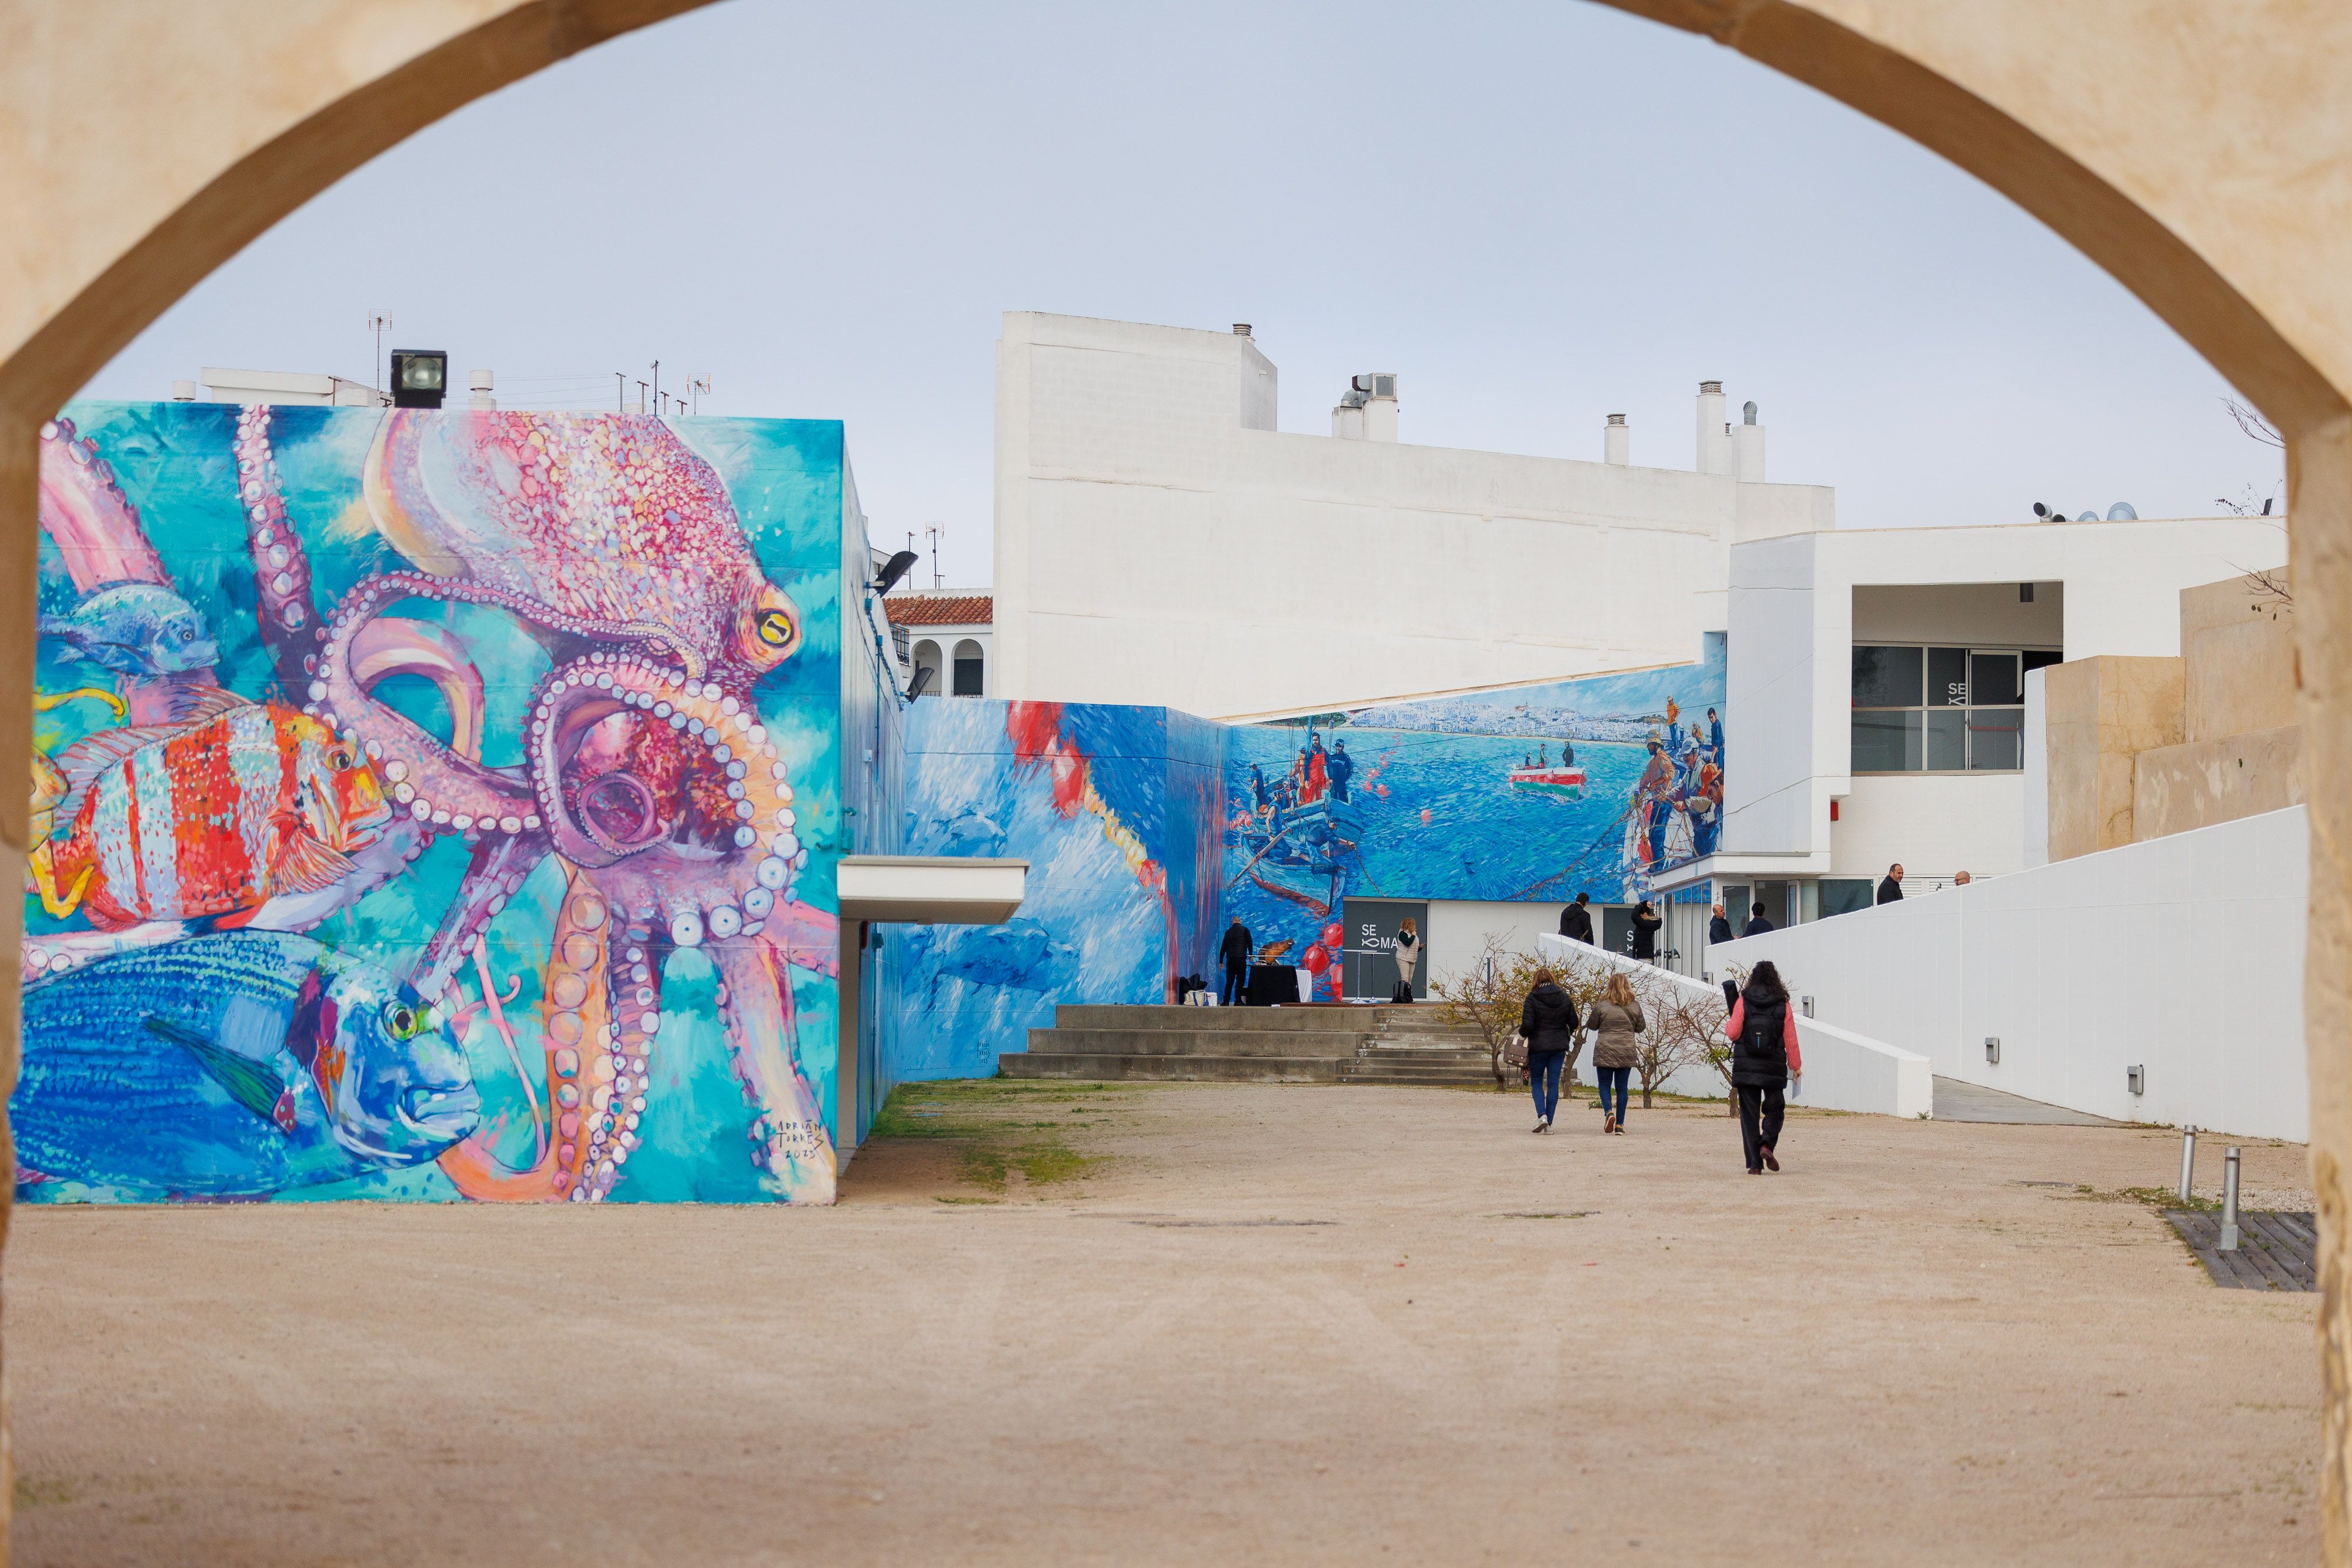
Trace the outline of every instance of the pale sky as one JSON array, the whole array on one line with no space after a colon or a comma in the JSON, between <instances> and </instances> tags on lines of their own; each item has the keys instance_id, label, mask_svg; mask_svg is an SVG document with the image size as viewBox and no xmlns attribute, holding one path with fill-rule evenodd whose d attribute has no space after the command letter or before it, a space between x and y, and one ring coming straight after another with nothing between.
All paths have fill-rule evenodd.
<instances>
[{"instance_id":1,"label":"pale sky","mask_svg":"<svg viewBox=\"0 0 2352 1568\"><path fill-rule=\"evenodd\" d=\"M502 406L612 407L614 378L712 379L705 413L840 418L877 545L939 522L947 585L977 588L991 579L993 346L1003 310L1031 309L1215 329L1245 319L1281 371L1281 428L1323 434L1349 373L1397 371L1405 441L1597 460L1606 413L1629 413L1636 464L1690 467L1696 382L1723 379L1732 411L1753 398L1769 432L1771 478L1832 485L1844 528L2026 521L2036 499L2074 513L2127 499L2145 516L2213 514L2217 499L2281 494L2278 455L2246 439L2222 409L2227 383L2121 287L2000 196L1875 123L1708 42L1586 4L1280 5L814 5L732 0L589 52L458 112L355 172L252 245L144 333L86 389L90 397L159 398L205 364L370 375L372 309L394 316L393 346L448 350L456 386L477 366L498 372Z\"/></svg>"}]
</instances>

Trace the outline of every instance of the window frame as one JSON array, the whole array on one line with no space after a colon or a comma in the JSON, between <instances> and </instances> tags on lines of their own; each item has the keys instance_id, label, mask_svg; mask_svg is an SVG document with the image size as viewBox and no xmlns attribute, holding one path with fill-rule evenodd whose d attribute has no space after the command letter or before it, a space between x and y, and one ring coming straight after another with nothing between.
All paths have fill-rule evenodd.
<instances>
[{"instance_id":1,"label":"window frame","mask_svg":"<svg viewBox=\"0 0 2352 1568\"><path fill-rule=\"evenodd\" d=\"M1930 755L1927 715L1940 712L1960 714L1965 737L1959 768L1853 768L1853 728L1849 723L1848 777L1887 778L1942 777L1948 778L1990 778L2022 774L2022 702L1993 704L1932 702L1927 686L1936 650L1957 650L1969 685L1973 687L1974 660L1980 655L2005 656L2016 659L2020 692L2030 671L2063 659L2063 649L2021 644L1977 646L1948 642L1919 643L1874 640L1851 643L1852 651L1882 648L1919 650L1923 682L1919 706L1855 706L1852 701L1852 676L1849 681L1849 715L1919 713L1919 750L1923 765ZM1973 716L1978 713L2017 713L2020 737L2018 767L1993 768L1971 767L1977 727ZM2028 655L2052 654L2042 664L2027 665Z\"/></svg>"}]
</instances>

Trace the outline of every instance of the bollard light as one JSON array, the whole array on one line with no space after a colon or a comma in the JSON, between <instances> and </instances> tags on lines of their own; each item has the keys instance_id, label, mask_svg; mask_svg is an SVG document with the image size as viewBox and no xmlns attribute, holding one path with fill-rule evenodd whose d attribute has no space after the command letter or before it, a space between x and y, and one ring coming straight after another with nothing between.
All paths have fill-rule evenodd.
<instances>
[{"instance_id":1,"label":"bollard light","mask_svg":"<svg viewBox=\"0 0 2352 1568\"><path fill-rule=\"evenodd\" d=\"M2185 1124L2183 1128L2183 1142L2180 1172L2178 1191L2179 1199L2185 1206L2190 1201L2192 1188L2197 1128Z\"/></svg>"},{"instance_id":2,"label":"bollard light","mask_svg":"<svg viewBox=\"0 0 2352 1568\"><path fill-rule=\"evenodd\" d=\"M2239 1208L2241 1151L2238 1146L2229 1146L2226 1152L2223 1209L2218 1249L2221 1250L2237 1250L2241 1244Z\"/></svg>"}]
</instances>

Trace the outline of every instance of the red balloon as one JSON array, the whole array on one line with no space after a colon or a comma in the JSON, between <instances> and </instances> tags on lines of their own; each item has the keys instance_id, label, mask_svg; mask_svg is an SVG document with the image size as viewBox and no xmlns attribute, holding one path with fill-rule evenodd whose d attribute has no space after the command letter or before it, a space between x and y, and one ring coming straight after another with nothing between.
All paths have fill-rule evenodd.
<instances>
[{"instance_id":1,"label":"red balloon","mask_svg":"<svg viewBox=\"0 0 2352 1568\"><path fill-rule=\"evenodd\" d=\"M1320 945L1309 948L1304 956L1303 966L1312 974L1320 975L1330 963L1330 956Z\"/></svg>"},{"instance_id":2,"label":"red balloon","mask_svg":"<svg viewBox=\"0 0 2352 1568\"><path fill-rule=\"evenodd\" d=\"M1320 940L1323 946L1336 952L1343 946L1343 932L1340 924L1334 922L1325 926L1321 932Z\"/></svg>"}]
</instances>

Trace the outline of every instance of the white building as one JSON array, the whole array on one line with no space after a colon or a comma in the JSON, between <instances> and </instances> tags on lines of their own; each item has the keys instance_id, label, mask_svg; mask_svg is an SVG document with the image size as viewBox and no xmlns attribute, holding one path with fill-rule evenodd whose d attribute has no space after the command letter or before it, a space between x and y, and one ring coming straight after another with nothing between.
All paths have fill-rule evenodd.
<instances>
[{"instance_id":1,"label":"white building","mask_svg":"<svg viewBox=\"0 0 2352 1568\"><path fill-rule=\"evenodd\" d=\"M1587 462L1412 445L1399 441L1398 377L1385 371L1344 390L1331 438L1276 430L1277 372L1244 326L1226 333L1030 313L1006 314L998 352L994 591L1000 667L989 691L1009 697L1162 705L1220 719L1275 715L1687 660L1703 631L1723 629L1734 544L1831 528L1833 495L1824 486L1765 484L1764 426L1727 423L1720 384L1704 383L1692 468L1634 467L1622 419L1602 432L1601 460Z\"/></svg>"},{"instance_id":2,"label":"white building","mask_svg":"<svg viewBox=\"0 0 2352 1568\"><path fill-rule=\"evenodd\" d=\"M1664 889L1712 881L1728 905L1761 901L1780 926L1868 904L1875 881L1900 862L1909 884L1942 885L1962 870L1982 878L2033 864L2031 789L2042 726L2028 706L2031 671L2063 659L2180 653L2180 590L2284 564L2287 539L2282 517L2229 517L1823 532L1740 545L1732 551L1727 644L1725 821L1721 852L1659 879Z\"/></svg>"},{"instance_id":3,"label":"white building","mask_svg":"<svg viewBox=\"0 0 2352 1568\"><path fill-rule=\"evenodd\" d=\"M925 670L921 696L991 697L1003 695L995 678L993 602L992 596L943 591L895 593L885 600L903 682L910 685Z\"/></svg>"}]
</instances>

